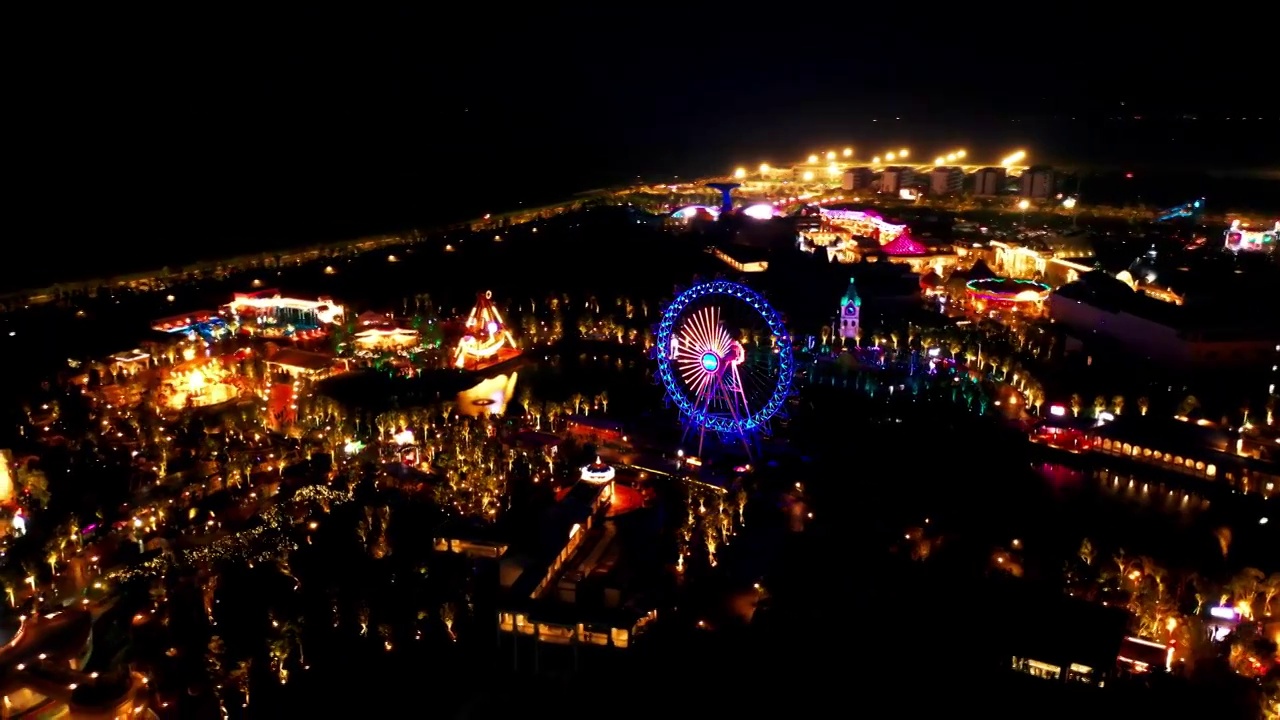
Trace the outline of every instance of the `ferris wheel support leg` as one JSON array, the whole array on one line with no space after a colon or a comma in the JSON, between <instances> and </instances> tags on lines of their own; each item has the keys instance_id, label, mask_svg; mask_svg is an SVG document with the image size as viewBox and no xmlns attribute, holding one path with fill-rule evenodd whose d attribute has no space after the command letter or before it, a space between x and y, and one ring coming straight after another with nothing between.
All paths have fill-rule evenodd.
<instances>
[{"instance_id":1,"label":"ferris wheel support leg","mask_svg":"<svg viewBox=\"0 0 1280 720\"><path fill-rule=\"evenodd\" d=\"M742 428L742 417L738 412L736 400L737 393L722 382L718 382L716 388L722 396L735 425L738 429L737 435L743 446L749 460L753 460L754 456L746 433ZM743 402L742 409L750 413L745 401L745 395L743 392Z\"/></svg>"}]
</instances>

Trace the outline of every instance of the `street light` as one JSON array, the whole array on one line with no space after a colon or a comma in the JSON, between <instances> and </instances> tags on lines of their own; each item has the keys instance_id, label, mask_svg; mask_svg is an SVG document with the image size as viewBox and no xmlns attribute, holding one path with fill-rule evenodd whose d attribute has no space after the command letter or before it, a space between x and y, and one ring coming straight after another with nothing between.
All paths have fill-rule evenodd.
<instances>
[{"instance_id":1,"label":"street light","mask_svg":"<svg viewBox=\"0 0 1280 720\"><path fill-rule=\"evenodd\" d=\"M835 160L837 156L836 152L834 150L826 152L826 159L830 161Z\"/></svg>"},{"instance_id":2,"label":"street light","mask_svg":"<svg viewBox=\"0 0 1280 720\"><path fill-rule=\"evenodd\" d=\"M846 147L843 151L843 156L847 158L853 155L853 147Z\"/></svg>"},{"instance_id":3,"label":"street light","mask_svg":"<svg viewBox=\"0 0 1280 720\"><path fill-rule=\"evenodd\" d=\"M895 160L896 156L894 152L890 152L885 155L886 161L891 162Z\"/></svg>"},{"instance_id":4,"label":"street light","mask_svg":"<svg viewBox=\"0 0 1280 720\"><path fill-rule=\"evenodd\" d=\"M767 163L763 163L759 165L758 170L762 175L768 173L770 169L770 167Z\"/></svg>"},{"instance_id":5,"label":"street light","mask_svg":"<svg viewBox=\"0 0 1280 720\"><path fill-rule=\"evenodd\" d=\"M1072 209L1076 206L1077 202L1076 198L1072 197L1066 197L1062 203L1062 207L1068 210Z\"/></svg>"},{"instance_id":6,"label":"street light","mask_svg":"<svg viewBox=\"0 0 1280 720\"><path fill-rule=\"evenodd\" d=\"M881 163L881 158L878 156L874 156L871 161L873 165L877 165Z\"/></svg>"},{"instance_id":7,"label":"street light","mask_svg":"<svg viewBox=\"0 0 1280 720\"><path fill-rule=\"evenodd\" d=\"M742 179L746 177L746 169L739 167L734 172L734 179Z\"/></svg>"},{"instance_id":8,"label":"street light","mask_svg":"<svg viewBox=\"0 0 1280 720\"><path fill-rule=\"evenodd\" d=\"M935 158L934 163L935 166L941 166L945 164L946 158L940 156Z\"/></svg>"},{"instance_id":9,"label":"street light","mask_svg":"<svg viewBox=\"0 0 1280 720\"><path fill-rule=\"evenodd\" d=\"M1030 201L1026 199L1022 199L1018 204L1018 209L1025 211L1030 208Z\"/></svg>"},{"instance_id":10,"label":"street light","mask_svg":"<svg viewBox=\"0 0 1280 720\"><path fill-rule=\"evenodd\" d=\"M803 180L807 182L814 180L814 173L811 171L805 171L803 174Z\"/></svg>"},{"instance_id":11,"label":"street light","mask_svg":"<svg viewBox=\"0 0 1280 720\"><path fill-rule=\"evenodd\" d=\"M816 164L820 161L816 154L810 154L807 159L808 164Z\"/></svg>"},{"instance_id":12,"label":"street light","mask_svg":"<svg viewBox=\"0 0 1280 720\"><path fill-rule=\"evenodd\" d=\"M899 150L898 155L901 158L907 158L909 155L909 150L905 148Z\"/></svg>"},{"instance_id":13,"label":"street light","mask_svg":"<svg viewBox=\"0 0 1280 720\"><path fill-rule=\"evenodd\" d=\"M842 173L840 168L837 164L833 162L828 167L828 173L833 177L839 177Z\"/></svg>"}]
</instances>

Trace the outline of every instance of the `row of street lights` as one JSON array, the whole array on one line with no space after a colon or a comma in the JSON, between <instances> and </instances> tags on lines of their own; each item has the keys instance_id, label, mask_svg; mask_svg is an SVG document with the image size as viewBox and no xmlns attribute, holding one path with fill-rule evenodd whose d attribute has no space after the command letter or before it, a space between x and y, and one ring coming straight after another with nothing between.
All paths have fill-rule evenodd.
<instances>
[{"instance_id":1,"label":"row of street lights","mask_svg":"<svg viewBox=\"0 0 1280 720\"><path fill-rule=\"evenodd\" d=\"M853 147L847 147L839 154L833 150L826 152L825 157L828 162L827 174L833 177L839 177L843 171L837 161L838 157L851 158L854 152ZM906 160L910 157L910 151L907 147L872 157L871 164L876 165ZM942 166L964 160L967 156L967 150L959 149L934 158L934 166ZM1022 163L1026 158L1026 152L1020 150L1000 160L1000 165L1007 168ZM747 178L748 172L747 167L737 167L733 174L734 179L741 180ZM806 159L806 165L819 165L823 160L818 154L810 154ZM767 163L761 163L758 167L758 172L762 177L774 169ZM812 181L816 176L815 171L807 170L802 175L803 181Z\"/></svg>"}]
</instances>

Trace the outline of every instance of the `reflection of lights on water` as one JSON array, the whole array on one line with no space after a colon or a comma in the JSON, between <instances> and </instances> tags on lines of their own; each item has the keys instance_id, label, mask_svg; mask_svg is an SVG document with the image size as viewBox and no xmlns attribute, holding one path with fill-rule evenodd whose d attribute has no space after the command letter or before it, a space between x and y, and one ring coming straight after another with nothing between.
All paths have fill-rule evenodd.
<instances>
[{"instance_id":1,"label":"reflection of lights on water","mask_svg":"<svg viewBox=\"0 0 1280 720\"><path fill-rule=\"evenodd\" d=\"M508 375L504 374L484 379L474 386L459 393L456 400L456 407L460 413L473 416L477 416L492 414L501 415L505 414L507 405L513 396L518 374L514 372Z\"/></svg>"}]
</instances>

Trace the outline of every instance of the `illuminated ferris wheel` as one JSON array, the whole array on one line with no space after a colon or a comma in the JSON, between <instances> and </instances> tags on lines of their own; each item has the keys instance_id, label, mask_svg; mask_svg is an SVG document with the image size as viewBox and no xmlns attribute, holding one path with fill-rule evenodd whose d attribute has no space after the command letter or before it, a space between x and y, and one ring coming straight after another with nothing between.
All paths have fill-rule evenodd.
<instances>
[{"instance_id":1,"label":"illuminated ferris wheel","mask_svg":"<svg viewBox=\"0 0 1280 720\"><path fill-rule=\"evenodd\" d=\"M686 428L686 437L697 431L700 456L707 431L741 442L751 455L751 438L768 430L769 421L782 410L790 390L794 371L791 339L779 314L761 295L741 284L725 281L714 281L697 285L682 293L664 309L656 339L657 366L669 401L678 407Z\"/></svg>"}]
</instances>

